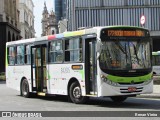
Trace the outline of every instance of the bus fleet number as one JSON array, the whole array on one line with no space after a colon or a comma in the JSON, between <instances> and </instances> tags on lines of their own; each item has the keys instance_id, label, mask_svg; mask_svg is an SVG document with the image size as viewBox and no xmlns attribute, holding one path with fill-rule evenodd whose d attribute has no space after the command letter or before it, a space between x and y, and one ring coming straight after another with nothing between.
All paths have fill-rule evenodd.
<instances>
[{"instance_id":1,"label":"bus fleet number","mask_svg":"<svg viewBox=\"0 0 160 120\"><path fill-rule=\"evenodd\" d=\"M68 67L63 67L65 68L61 68L61 73L70 73L70 68Z\"/></svg>"}]
</instances>

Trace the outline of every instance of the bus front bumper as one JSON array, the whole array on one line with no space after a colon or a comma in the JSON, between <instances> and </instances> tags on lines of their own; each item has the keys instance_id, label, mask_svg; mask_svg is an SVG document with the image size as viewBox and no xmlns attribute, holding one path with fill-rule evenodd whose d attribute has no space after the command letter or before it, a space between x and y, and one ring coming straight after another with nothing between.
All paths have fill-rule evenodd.
<instances>
[{"instance_id":1,"label":"bus front bumper","mask_svg":"<svg viewBox=\"0 0 160 120\"><path fill-rule=\"evenodd\" d=\"M140 85L135 84L137 85L129 85L113 86L109 85L104 82L103 83L99 88L98 97L105 96L112 96L127 95L135 95L144 94L148 94L153 92L153 79L149 84L143 85L144 84Z\"/></svg>"}]
</instances>

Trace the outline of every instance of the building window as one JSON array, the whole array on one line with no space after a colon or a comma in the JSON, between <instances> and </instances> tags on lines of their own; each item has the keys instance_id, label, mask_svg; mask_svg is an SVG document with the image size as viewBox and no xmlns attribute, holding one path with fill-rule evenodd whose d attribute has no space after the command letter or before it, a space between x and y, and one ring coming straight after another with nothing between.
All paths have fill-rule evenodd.
<instances>
[{"instance_id":1,"label":"building window","mask_svg":"<svg viewBox=\"0 0 160 120\"><path fill-rule=\"evenodd\" d=\"M124 5L127 6L128 6L128 0L124 0Z\"/></svg>"},{"instance_id":2,"label":"building window","mask_svg":"<svg viewBox=\"0 0 160 120\"><path fill-rule=\"evenodd\" d=\"M59 41L54 41L50 43L50 47L49 54L50 58L49 59L51 63L58 62L62 62L63 60L63 55L62 44L62 40L57 40Z\"/></svg>"},{"instance_id":3,"label":"building window","mask_svg":"<svg viewBox=\"0 0 160 120\"><path fill-rule=\"evenodd\" d=\"M24 13L24 18L25 22L29 23L28 22L28 16L26 10Z\"/></svg>"},{"instance_id":4,"label":"building window","mask_svg":"<svg viewBox=\"0 0 160 120\"><path fill-rule=\"evenodd\" d=\"M55 33L54 29L53 31L52 29L52 35L56 34Z\"/></svg>"},{"instance_id":5,"label":"building window","mask_svg":"<svg viewBox=\"0 0 160 120\"><path fill-rule=\"evenodd\" d=\"M71 38L73 39L65 40L65 61L67 62L71 61L74 62L78 62L82 61L82 39L78 38Z\"/></svg>"},{"instance_id":6,"label":"building window","mask_svg":"<svg viewBox=\"0 0 160 120\"><path fill-rule=\"evenodd\" d=\"M28 37L28 33L25 29L25 39L29 38Z\"/></svg>"},{"instance_id":7,"label":"building window","mask_svg":"<svg viewBox=\"0 0 160 120\"><path fill-rule=\"evenodd\" d=\"M3 22L3 17L1 13L0 16L0 22Z\"/></svg>"}]
</instances>

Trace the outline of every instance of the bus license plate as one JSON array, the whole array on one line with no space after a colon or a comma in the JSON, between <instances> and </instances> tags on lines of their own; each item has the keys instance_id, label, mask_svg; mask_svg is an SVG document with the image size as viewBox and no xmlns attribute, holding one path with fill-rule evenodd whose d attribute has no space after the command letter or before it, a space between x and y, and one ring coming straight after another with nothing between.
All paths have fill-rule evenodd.
<instances>
[{"instance_id":1,"label":"bus license plate","mask_svg":"<svg viewBox=\"0 0 160 120\"><path fill-rule=\"evenodd\" d=\"M128 87L128 91L131 92L135 92L137 90L136 87Z\"/></svg>"}]
</instances>

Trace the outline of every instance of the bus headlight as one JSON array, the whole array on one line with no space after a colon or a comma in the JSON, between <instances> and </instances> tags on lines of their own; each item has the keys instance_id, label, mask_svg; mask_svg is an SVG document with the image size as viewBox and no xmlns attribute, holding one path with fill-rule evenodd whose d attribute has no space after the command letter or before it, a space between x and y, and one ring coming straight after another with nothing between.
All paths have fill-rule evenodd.
<instances>
[{"instance_id":1,"label":"bus headlight","mask_svg":"<svg viewBox=\"0 0 160 120\"><path fill-rule=\"evenodd\" d=\"M101 75L101 79L103 82L107 82L107 78L105 76Z\"/></svg>"},{"instance_id":2,"label":"bus headlight","mask_svg":"<svg viewBox=\"0 0 160 120\"><path fill-rule=\"evenodd\" d=\"M114 86L118 86L118 83L114 82L112 82L113 87Z\"/></svg>"},{"instance_id":3,"label":"bus headlight","mask_svg":"<svg viewBox=\"0 0 160 120\"><path fill-rule=\"evenodd\" d=\"M101 75L101 80L106 83L113 86L118 86L118 83L112 81L107 79L104 75Z\"/></svg>"}]
</instances>

